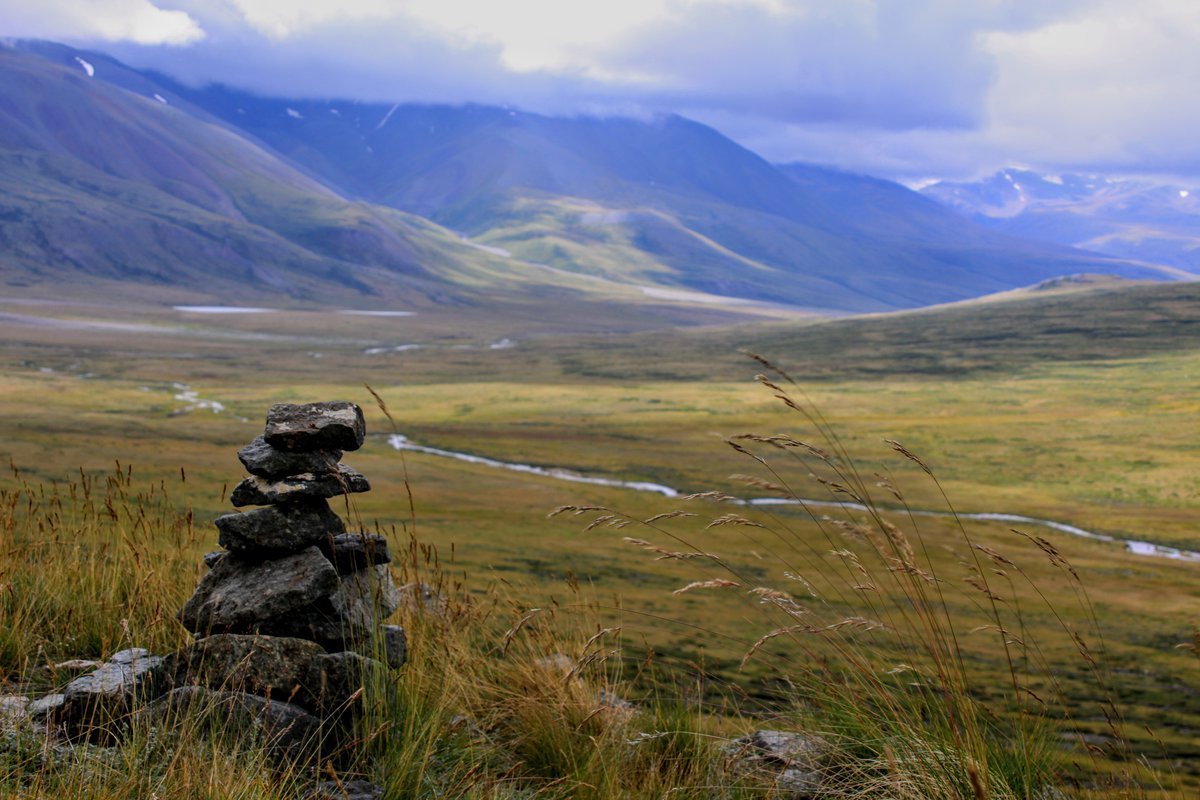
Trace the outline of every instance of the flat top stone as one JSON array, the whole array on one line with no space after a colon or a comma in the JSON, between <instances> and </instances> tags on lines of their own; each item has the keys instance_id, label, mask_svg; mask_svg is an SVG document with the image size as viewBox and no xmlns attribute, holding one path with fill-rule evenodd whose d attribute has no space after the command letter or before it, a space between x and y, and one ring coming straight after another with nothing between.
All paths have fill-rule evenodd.
<instances>
[{"instance_id":1,"label":"flat top stone","mask_svg":"<svg viewBox=\"0 0 1200 800\"><path fill-rule=\"evenodd\" d=\"M360 407L347 401L334 401L298 405L288 404L275 404L268 410L263 438L271 447L286 451L311 451L325 449L356 450L361 447L365 436L365 421Z\"/></svg>"},{"instance_id":2,"label":"flat top stone","mask_svg":"<svg viewBox=\"0 0 1200 800\"><path fill-rule=\"evenodd\" d=\"M291 452L275 449L260 436L238 451L238 458L249 473L263 478L276 479L306 473L321 473L335 470L343 452L337 449L317 450L302 452Z\"/></svg>"}]
</instances>

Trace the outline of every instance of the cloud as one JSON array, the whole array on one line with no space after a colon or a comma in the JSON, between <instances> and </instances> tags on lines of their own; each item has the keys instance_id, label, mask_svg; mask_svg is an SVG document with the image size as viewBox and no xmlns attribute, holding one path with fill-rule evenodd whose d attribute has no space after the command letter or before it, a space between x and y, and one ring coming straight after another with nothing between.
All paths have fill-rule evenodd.
<instances>
[{"instance_id":1,"label":"cloud","mask_svg":"<svg viewBox=\"0 0 1200 800\"><path fill-rule=\"evenodd\" d=\"M133 42L145 45L184 45L204 38L204 32L197 22L183 11L164 9L146 0L92 0L83 4L77 0L0 0L0 21L5 36L29 38L46 38L109 42Z\"/></svg>"},{"instance_id":2,"label":"cloud","mask_svg":"<svg viewBox=\"0 0 1200 800\"><path fill-rule=\"evenodd\" d=\"M196 83L217 81L268 94L361 100L508 104L546 113L682 113L704 120L775 160L813 160L903 178L976 175L1015 161L1058 171L1079 168L1200 173L1200 148L1189 133L1200 121L1194 90L1200 76L1200 7L1191 0L1042 0L1036 4L1006 0L667 0L488 0L154 0L0 0L3 34L94 40L119 58Z\"/></svg>"},{"instance_id":3,"label":"cloud","mask_svg":"<svg viewBox=\"0 0 1200 800\"><path fill-rule=\"evenodd\" d=\"M1200 147L1193 132L1200 126L1200 105L1195 88L1200 82L1200 7L1191 1L1143 0L1137 4L1103 2L1086 14L1018 34L995 33L986 37L983 44L997 61L999 78L989 97L988 117L993 137L1012 149L1034 153L1042 160L1085 168L1141 169L1151 171L1200 171Z\"/></svg>"}]
</instances>

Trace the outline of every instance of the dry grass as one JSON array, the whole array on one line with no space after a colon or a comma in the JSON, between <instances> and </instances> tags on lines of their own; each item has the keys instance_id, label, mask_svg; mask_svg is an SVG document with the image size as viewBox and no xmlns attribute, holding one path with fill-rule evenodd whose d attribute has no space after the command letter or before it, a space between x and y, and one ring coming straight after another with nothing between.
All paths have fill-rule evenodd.
<instances>
[{"instance_id":1,"label":"dry grass","mask_svg":"<svg viewBox=\"0 0 1200 800\"><path fill-rule=\"evenodd\" d=\"M1107 662L1102 627L1085 583L1069 560L1047 539L1016 530L1019 546L1006 553L978 540L960 519L952 537L927 535L897 484L886 475L864 473L821 414L778 369L779 379L758 379L813 437L812 443L786 435L741 435L725 443L753 463L759 474L734 476L741 482L783 497L820 532L816 538L777 506L749 506L731 496L708 492L684 499L717 505L686 529L677 523L695 513L670 512L639 520L609 508L569 505L554 512L591 516L585 530L638 528L640 537L622 537L659 558L697 561L717 576L692 578L673 594L716 590L731 603L758 605L764 632L745 646L743 664L764 659L787 681L792 728L817 733L828 745L821 796L833 798L1039 798L1063 785L1068 776L1111 797L1142 797L1168 783L1183 791L1176 775L1156 771L1134 753L1117 686ZM768 552L786 583L768 585L738 563L700 545L706 532L722 526L740 530L757 550ZM1081 739L1073 756L1063 753L1056 732L1078 718L1092 718L1097 712L1104 721L1103 746ZM930 467L900 442L887 443L928 478L952 515L954 509ZM1075 652L1075 666L1063 663L1040 641L1050 629ZM1063 670L1078 672L1090 689L1084 704L1059 681ZM830 514L800 498L822 495L845 505ZM1049 563L1053 590L1044 589L1045 569L1026 568L1032 562ZM738 503L736 513L719 508Z\"/></svg>"}]
</instances>

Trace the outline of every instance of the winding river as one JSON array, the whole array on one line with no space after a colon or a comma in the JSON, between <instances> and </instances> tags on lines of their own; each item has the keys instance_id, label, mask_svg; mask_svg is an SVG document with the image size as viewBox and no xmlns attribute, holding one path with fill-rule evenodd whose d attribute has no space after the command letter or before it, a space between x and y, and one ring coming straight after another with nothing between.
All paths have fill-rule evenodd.
<instances>
[{"instance_id":1,"label":"winding river","mask_svg":"<svg viewBox=\"0 0 1200 800\"><path fill-rule=\"evenodd\" d=\"M418 444L399 434L392 434L387 441L395 449L448 458L487 467L512 471L570 482L656 493L668 498L679 498L683 493L672 487L657 483L625 480L580 474L569 470L502 461L486 457ZM1119 543L1131 554L1193 562L1200 562L1200 552L1179 549L1142 541L1117 537L1091 531L1063 522L1002 512L960 513L956 515L963 520L993 521L1041 526L1072 535L1103 542ZM867 510L865 506L856 503L803 498L792 499L765 497L734 501L741 504L755 506L792 505ZM913 510L908 512L916 516L935 517L953 517L951 511Z\"/></svg>"}]
</instances>

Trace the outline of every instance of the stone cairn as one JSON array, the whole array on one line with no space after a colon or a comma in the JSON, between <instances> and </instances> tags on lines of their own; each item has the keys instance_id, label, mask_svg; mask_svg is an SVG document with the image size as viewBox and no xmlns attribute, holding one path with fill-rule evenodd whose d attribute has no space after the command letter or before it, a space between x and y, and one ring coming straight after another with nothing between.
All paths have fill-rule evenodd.
<instances>
[{"instance_id":1,"label":"stone cairn","mask_svg":"<svg viewBox=\"0 0 1200 800\"><path fill-rule=\"evenodd\" d=\"M123 651L95 672L75 680L54 704L55 720L71 737L112 738L115 726L135 712L162 716L196 706L221 712L224 725L242 723L264 736L269 749L293 753L329 752L362 702L364 677L382 661L397 669L406 659L406 637L402 628L380 623L400 606L400 594L391 576L386 538L376 534L348 532L329 499L370 490L364 475L339 462L343 451L357 450L364 442L365 426L361 408L347 401L298 405L278 404L268 410L264 434L237 452L249 475L230 494L234 507L259 506L253 510L227 514L215 520L222 550L204 557L209 570L178 615L181 622L197 639L176 653L160 658L141 651Z\"/></svg>"}]
</instances>

